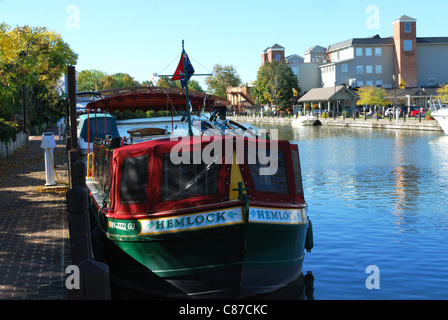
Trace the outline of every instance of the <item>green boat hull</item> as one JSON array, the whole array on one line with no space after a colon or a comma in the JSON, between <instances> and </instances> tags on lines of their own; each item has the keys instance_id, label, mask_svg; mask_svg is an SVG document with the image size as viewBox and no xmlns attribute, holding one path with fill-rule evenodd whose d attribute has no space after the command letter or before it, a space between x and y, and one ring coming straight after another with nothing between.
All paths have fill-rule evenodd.
<instances>
[{"instance_id":1,"label":"green boat hull","mask_svg":"<svg viewBox=\"0 0 448 320\"><path fill-rule=\"evenodd\" d=\"M309 223L306 218L300 223L289 224L258 222L242 217L229 224L202 228L198 227L178 232L166 232L150 234L141 234L147 220L117 220L103 217L101 230L97 230L94 239L97 247L101 246L100 254L109 267L111 279L114 284L143 296L158 296L176 298L210 298L229 299L244 298L269 293L281 288L298 279L302 272L302 266L306 236ZM212 219L210 214L204 216Z\"/></svg>"}]
</instances>

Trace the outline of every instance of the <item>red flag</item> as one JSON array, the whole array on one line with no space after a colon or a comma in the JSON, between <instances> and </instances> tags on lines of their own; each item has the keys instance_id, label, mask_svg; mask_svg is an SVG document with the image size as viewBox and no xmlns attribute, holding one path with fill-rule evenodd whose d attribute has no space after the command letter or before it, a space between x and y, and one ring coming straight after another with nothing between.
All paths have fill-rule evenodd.
<instances>
[{"instance_id":1,"label":"red flag","mask_svg":"<svg viewBox=\"0 0 448 320\"><path fill-rule=\"evenodd\" d=\"M171 81L180 80L181 80L181 84L183 89L185 85L185 81L183 76L184 72L184 54L185 56L187 65L186 69L187 79L188 81L190 78L194 73L195 72L193 67L185 51L183 51L178 65L173 77L172 77Z\"/></svg>"}]
</instances>

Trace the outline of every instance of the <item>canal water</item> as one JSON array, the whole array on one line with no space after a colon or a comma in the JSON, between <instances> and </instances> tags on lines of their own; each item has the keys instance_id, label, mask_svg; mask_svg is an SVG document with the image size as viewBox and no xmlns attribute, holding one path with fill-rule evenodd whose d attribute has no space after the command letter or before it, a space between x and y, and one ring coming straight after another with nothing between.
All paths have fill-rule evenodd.
<instances>
[{"instance_id":1,"label":"canal water","mask_svg":"<svg viewBox=\"0 0 448 320\"><path fill-rule=\"evenodd\" d=\"M313 224L314 238L314 247L311 253L306 254L303 270L314 273L314 299L448 299L448 137L439 132L345 128L325 126L293 128L289 126L268 126L272 129L278 129L280 138L291 141L299 146L305 197L309 205L309 216Z\"/></svg>"},{"instance_id":2,"label":"canal water","mask_svg":"<svg viewBox=\"0 0 448 320\"><path fill-rule=\"evenodd\" d=\"M299 148L305 197L309 206L308 214L313 224L314 238L314 247L311 253L306 253L302 272L311 271L314 276L314 299L448 299L448 137L439 132L371 129L322 126L293 128L289 125L256 124L252 127L275 129L279 131L279 138L298 144ZM122 132L135 125L119 125ZM157 126L164 128L172 123L161 123Z\"/></svg>"}]
</instances>

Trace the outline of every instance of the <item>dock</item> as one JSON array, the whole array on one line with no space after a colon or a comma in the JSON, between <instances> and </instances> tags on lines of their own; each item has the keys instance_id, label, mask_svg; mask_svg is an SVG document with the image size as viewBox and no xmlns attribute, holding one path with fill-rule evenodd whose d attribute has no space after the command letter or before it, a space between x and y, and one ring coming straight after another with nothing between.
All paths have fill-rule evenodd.
<instances>
[{"instance_id":1,"label":"dock","mask_svg":"<svg viewBox=\"0 0 448 320\"><path fill-rule=\"evenodd\" d=\"M319 118L322 124L323 125L345 127L371 128L382 129L418 130L429 131L443 131L437 121L433 120L423 120L408 118L404 121L402 117L397 121L394 119L383 118L385 119L357 118L356 119L350 118L335 117L337 118ZM261 117L247 116L243 117L237 116L239 117L227 117L230 119L240 122L249 122L267 124L290 124L294 120L294 116L288 117Z\"/></svg>"}]
</instances>

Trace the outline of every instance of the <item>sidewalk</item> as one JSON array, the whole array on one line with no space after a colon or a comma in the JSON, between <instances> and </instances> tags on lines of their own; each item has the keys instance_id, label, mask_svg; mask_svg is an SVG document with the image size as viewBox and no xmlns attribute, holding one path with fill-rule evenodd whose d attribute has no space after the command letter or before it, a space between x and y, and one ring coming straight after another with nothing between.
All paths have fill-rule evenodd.
<instances>
[{"instance_id":1,"label":"sidewalk","mask_svg":"<svg viewBox=\"0 0 448 320\"><path fill-rule=\"evenodd\" d=\"M45 188L46 179L45 174L44 152L41 146L41 136L30 136L30 142L10 156L0 160L0 300L16 300L20 299L33 300L60 300L66 298L65 279L65 269L70 263L70 249L65 197L66 188ZM59 141L56 129L47 129L54 132L57 146L54 150L55 163L58 175L62 182L68 182L65 162L66 158L65 146ZM59 183L58 177L54 180Z\"/></svg>"}]
</instances>

